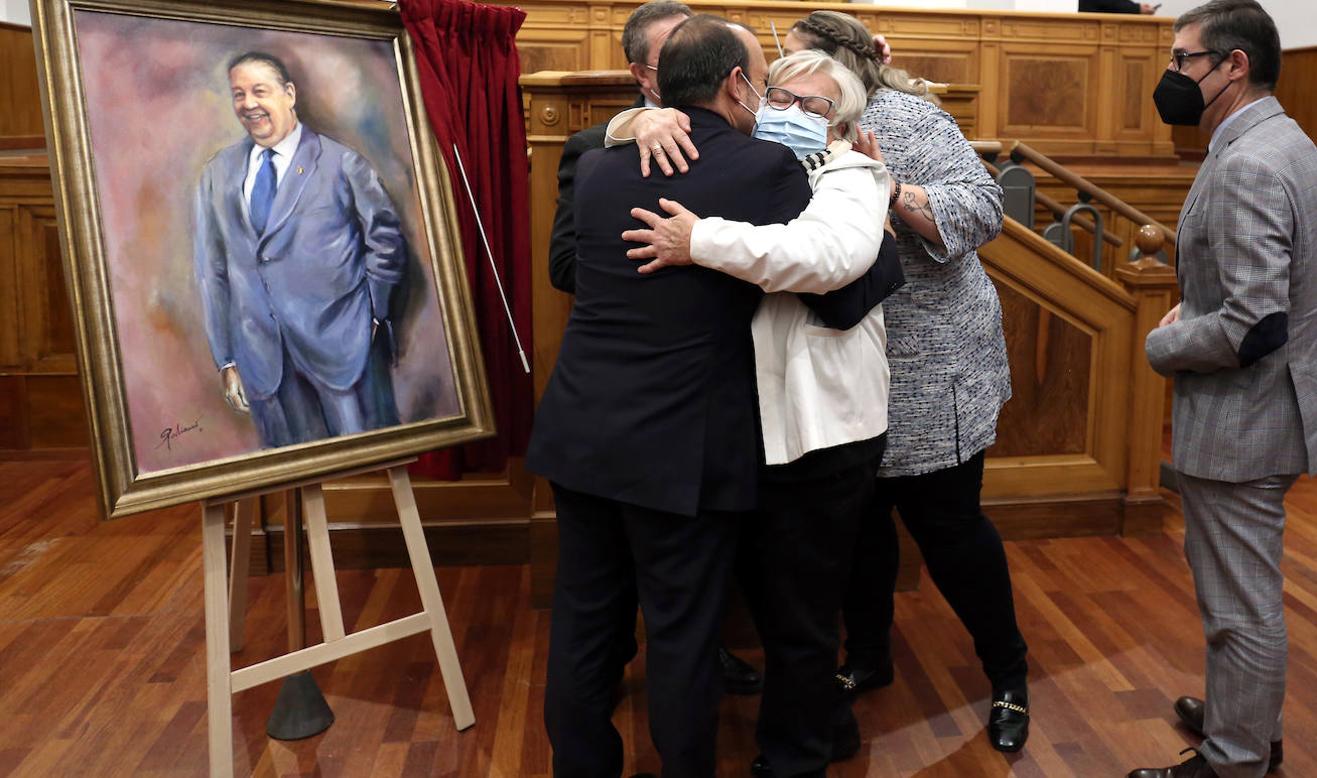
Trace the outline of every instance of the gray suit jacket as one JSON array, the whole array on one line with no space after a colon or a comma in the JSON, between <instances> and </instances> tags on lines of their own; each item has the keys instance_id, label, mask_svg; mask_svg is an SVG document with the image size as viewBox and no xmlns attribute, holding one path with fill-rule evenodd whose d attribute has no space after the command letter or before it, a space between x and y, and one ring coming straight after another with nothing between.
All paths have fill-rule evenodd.
<instances>
[{"instance_id":1,"label":"gray suit jacket","mask_svg":"<svg viewBox=\"0 0 1317 778\"><path fill-rule=\"evenodd\" d=\"M1312 277L1317 261L1317 148L1272 96L1249 106L1225 129L1199 171L1181 214L1177 242L1177 271L1182 297L1180 321L1148 333L1146 352L1155 371L1174 378L1173 466L1187 475L1229 482L1242 482L1272 475L1312 472L1317 462L1317 278Z\"/></svg>"},{"instance_id":2,"label":"gray suit jacket","mask_svg":"<svg viewBox=\"0 0 1317 778\"><path fill-rule=\"evenodd\" d=\"M363 157L345 145L305 128L284 180L280 181L266 230L258 235L251 224L248 204L242 190L253 142L247 138L218 152L206 165L196 194L194 257L209 342L216 367L235 362L249 398L264 399L273 395L281 384L284 347L302 374L321 386L340 391L351 388L363 375L370 350L373 319L388 319L390 298L405 269L407 253L398 214L377 174Z\"/></svg>"}]
</instances>

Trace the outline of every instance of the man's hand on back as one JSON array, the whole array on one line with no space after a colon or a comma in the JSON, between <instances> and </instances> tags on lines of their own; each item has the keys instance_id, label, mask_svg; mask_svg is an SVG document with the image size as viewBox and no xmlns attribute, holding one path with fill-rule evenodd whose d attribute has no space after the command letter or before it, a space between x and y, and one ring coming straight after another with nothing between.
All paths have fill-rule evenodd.
<instances>
[{"instance_id":1,"label":"man's hand on back","mask_svg":"<svg viewBox=\"0 0 1317 778\"><path fill-rule=\"evenodd\" d=\"M642 208L632 208L631 215L647 224L650 229L633 229L622 233L623 240L647 244L643 247L628 250L628 258L635 260L653 259L638 269L641 274L649 274L666 267L693 264L690 250L692 230L699 217L675 201L662 198L658 204L672 217L666 218Z\"/></svg>"}]
</instances>

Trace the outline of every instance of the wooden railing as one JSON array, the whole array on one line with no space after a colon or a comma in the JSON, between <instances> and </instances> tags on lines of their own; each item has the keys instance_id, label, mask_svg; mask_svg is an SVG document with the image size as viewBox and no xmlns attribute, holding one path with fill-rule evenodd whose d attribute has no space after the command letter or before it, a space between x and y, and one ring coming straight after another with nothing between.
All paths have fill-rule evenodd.
<instances>
[{"instance_id":1,"label":"wooden railing","mask_svg":"<svg viewBox=\"0 0 1317 778\"><path fill-rule=\"evenodd\" d=\"M1110 216L1127 220L1134 225L1139 245L1153 246L1152 255L1174 257L1175 231L1159 221L1025 143L1012 141L977 141L972 143L983 159L985 167L998 179L1002 179L1007 167L995 163L1003 154L1010 160L1006 165L1025 168L1033 179L1041 173L1073 189L1079 205L1097 204L1105 208ZM1033 199L1054 217L1053 227L1070 212L1070 224L1081 229L1091 237L1095 235L1098 225L1087 215L1035 189ZM1100 235L1104 245L1110 248L1094 268L1112 277L1117 269L1140 256L1136 251L1124 257L1114 251L1123 247L1126 242L1104 224ZM1091 255L1091 246L1077 245L1072 253L1081 258Z\"/></svg>"},{"instance_id":2,"label":"wooden railing","mask_svg":"<svg viewBox=\"0 0 1317 778\"><path fill-rule=\"evenodd\" d=\"M1144 213L1128 204L1024 143L1016 141L1010 144L1008 152L1012 159L1018 162L1026 161L1035 165L1044 171L1105 205L1129 220L1161 232L1166 240L1171 242L1175 241L1175 232Z\"/></svg>"}]
</instances>

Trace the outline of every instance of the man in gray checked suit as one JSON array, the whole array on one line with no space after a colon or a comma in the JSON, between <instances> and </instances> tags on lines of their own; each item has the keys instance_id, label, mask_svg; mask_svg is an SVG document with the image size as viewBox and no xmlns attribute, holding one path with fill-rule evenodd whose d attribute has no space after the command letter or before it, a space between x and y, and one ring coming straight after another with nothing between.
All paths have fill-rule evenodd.
<instances>
[{"instance_id":1,"label":"man in gray checked suit","mask_svg":"<svg viewBox=\"0 0 1317 778\"><path fill-rule=\"evenodd\" d=\"M1194 757L1175 767L1135 770L1129 778L1257 778L1279 765L1287 647L1282 601L1283 497L1298 475L1317 467L1317 242L1317 149L1272 95L1279 72L1280 46L1274 22L1254 0L1214 0L1177 18L1171 63L1154 95L1161 118L1171 124L1195 124L1212 133L1209 149L1180 215L1176 265L1183 299L1147 337L1146 350L1153 369L1174 379L1173 458L1185 517L1185 544L1207 640L1206 700L1180 698L1175 709L1186 724L1206 736Z\"/></svg>"}]
</instances>

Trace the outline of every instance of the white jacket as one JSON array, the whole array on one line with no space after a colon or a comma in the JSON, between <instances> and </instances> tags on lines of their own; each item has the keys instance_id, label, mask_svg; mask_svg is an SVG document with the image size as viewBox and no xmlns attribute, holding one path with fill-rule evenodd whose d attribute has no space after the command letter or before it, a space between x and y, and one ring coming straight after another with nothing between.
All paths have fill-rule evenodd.
<instances>
[{"instance_id":1,"label":"white jacket","mask_svg":"<svg viewBox=\"0 0 1317 778\"><path fill-rule=\"evenodd\" d=\"M830 160L809 175L814 194L805 212L787 225L757 226L715 217L698 220L691 237L691 254L695 263L758 285L771 294L762 301L752 322L762 431L767 464L774 465L792 462L810 451L873 438L886 432L889 373L882 306L875 307L857 326L845 331L826 328L793 292L822 293L842 287L865 273L879 255L891 181L884 166L839 141L829 146Z\"/></svg>"},{"instance_id":2,"label":"white jacket","mask_svg":"<svg viewBox=\"0 0 1317 778\"><path fill-rule=\"evenodd\" d=\"M714 217L699 219L691 235L691 256L695 263L753 283L770 293L761 303L752 322L761 422L766 461L770 465L787 464L811 451L873 438L887 431L887 406L890 380L882 305L875 307L857 326L845 331L826 328L794 293L824 293L838 289L863 275L875 261L883 238L891 181L884 164L852 150L849 142L837 141L829 146L824 163L808 172L813 196L806 210L788 224L758 226ZM629 121L644 108L619 113L606 128L606 146L630 142Z\"/></svg>"}]
</instances>

